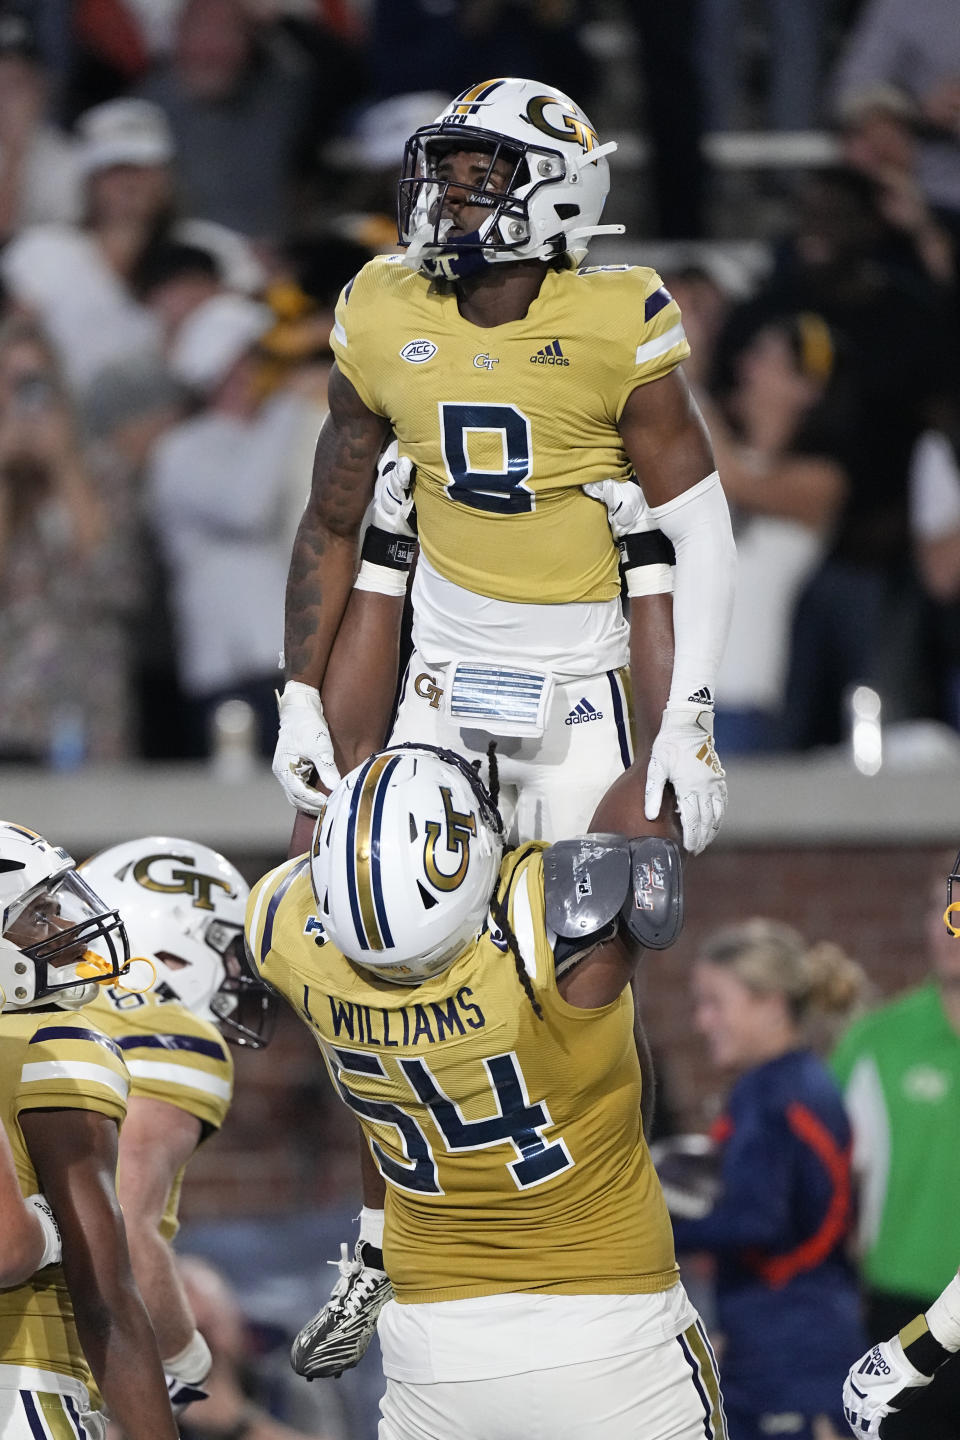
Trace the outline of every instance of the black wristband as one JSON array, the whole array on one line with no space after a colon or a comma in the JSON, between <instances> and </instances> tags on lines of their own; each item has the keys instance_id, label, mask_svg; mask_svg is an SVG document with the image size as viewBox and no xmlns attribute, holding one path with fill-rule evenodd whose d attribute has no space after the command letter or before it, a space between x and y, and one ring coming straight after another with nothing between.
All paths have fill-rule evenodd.
<instances>
[{"instance_id":1,"label":"black wristband","mask_svg":"<svg viewBox=\"0 0 960 1440\"><path fill-rule=\"evenodd\" d=\"M418 543L415 539L383 530L372 524L367 528L362 547L361 560L399 571L410 570Z\"/></svg>"},{"instance_id":2,"label":"black wristband","mask_svg":"<svg viewBox=\"0 0 960 1440\"><path fill-rule=\"evenodd\" d=\"M945 1349L930 1331L924 1315L920 1315L901 1330L899 1336L904 1353L912 1365L924 1375L933 1375L938 1368L954 1357L954 1353Z\"/></svg>"},{"instance_id":3,"label":"black wristband","mask_svg":"<svg viewBox=\"0 0 960 1440\"><path fill-rule=\"evenodd\" d=\"M675 551L672 543L661 530L652 530L623 536L619 543L620 566L623 571L651 565L660 564L673 565L675 561Z\"/></svg>"}]
</instances>

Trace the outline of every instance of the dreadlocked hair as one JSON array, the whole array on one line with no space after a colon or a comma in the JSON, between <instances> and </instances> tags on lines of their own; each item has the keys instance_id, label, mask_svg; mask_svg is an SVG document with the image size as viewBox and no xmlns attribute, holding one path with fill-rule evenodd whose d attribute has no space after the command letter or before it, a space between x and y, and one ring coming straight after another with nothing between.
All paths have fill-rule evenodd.
<instances>
[{"instance_id":1,"label":"dreadlocked hair","mask_svg":"<svg viewBox=\"0 0 960 1440\"><path fill-rule=\"evenodd\" d=\"M507 941L508 948L513 956L518 979L535 1014L540 1021L544 1020L543 1012L534 992L531 982L520 952L520 946L509 920L506 899L496 891L491 904L491 913L497 926ZM490 740L487 751L488 777L488 788L494 807L499 804L499 773L496 752L497 740ZM474 766L479 772L480 762L474 761Z\"/></svg>"}]
</instances>

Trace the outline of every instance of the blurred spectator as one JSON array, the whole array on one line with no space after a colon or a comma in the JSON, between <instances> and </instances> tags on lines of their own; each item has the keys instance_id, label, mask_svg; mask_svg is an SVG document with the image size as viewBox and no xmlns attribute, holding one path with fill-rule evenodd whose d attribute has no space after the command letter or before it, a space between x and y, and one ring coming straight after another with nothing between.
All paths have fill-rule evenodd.
<instances>
[{"instance_id":1,"label":"blurred spectator","mask_svg":"<svg viewBox=\"0 0 960 1440\"><path fill-rule=\"evenodd\" d=\"M191 215L220 222L251 237L276 239L285 232L290 214L291 184L316 81L304 50L279 29L257 24L242 0L187 0L178 21L173 53L169 62L144 79L139 94L163 107L177 141L179 190L184 210Z\"/></svg>"},{"instance_id":2,"label":"blurred spectator","mask_svg":"<svg viewBox=\"0 0 960 1440\"><path fill-rule=\"evenodd\" d=\"M35 33L28 17L15 11L0 12L0 246L24 225L75 220L79 212L79 175L75 144L45 119L48 97L47 79L38 50Z\"/></svg>"},{"instance_id":3,"label":"blurred spectator","mask_svg":"<svg viewBox=\"0 0 960 1440\"><path fill-rule=\"evenodd\" d=\"M204 403L198 414L170 431L157 446L151 462L150 509L160 546L169 570L181 683L191 705L195 753L208 753L210 720L217 705L227 698L242 698L254 708L259 724L259 747L265 756L272 753L276 729L275 688L282 637L283 598L289 553L290 473L288 452L303 423L304 401L283 391L265 396L259 342L274 323L270 310L243 297L225 294L212 298L193 311L180 329L171 357L172 373Z\"/></svg>"},{"instance_id":4,"label":"blurred spectator","mask_svg":"<svg viewBox=\"0 0 960 1440\"><path fill-rule=\"evenodd\" d=\"M11 318L0 329L0 758L75 767L87 759L122 759L129 751L130 703L128 689L129 647L124 623L132 586L129 532L123 507L107 510L80 449L75 423L50 347L30 322Z\"/></svg>"},{"instance_id":5,"label":"blurred spectator","mask_svg":"<svg viewBox=\"0 0 960 1440\"><path fill-rule=\"evenodd\" d=\"M237 1298L222 1275L205 1261L188 1255L179 1258L180 1274L199 1329L210 1347L214 1363L204 1384L209 1398L188 1408L180 1425L184 1440L270 1440L345 1440L338 1425L329 1429L324 1425L307 1430L295 1429L273 1418L262 1401L250 1335Z\"/></svg>"},{"instance_id":6,"label":"blurred spectator","mask_svg":"<svg viewBox=\"0 0 960 1440\"><path fill-rule=\"evenodd\" d=\"M960 1149L954 1141L960 1127L960 943L945 928L943 873L953 867L945 857L930 885L924 940L931 976L928 982L897 997L857 1022L839 1042L831 1064L843 1089L854 1132L854 1164L860 1183L860 1245L862 1273L866 1288L866 1323L870 1342L883 1340L928 1306L954 1274L960 1252ZM960 1409L960 1372L949 1366L933 1387L919 1395L903 1413L884 1422L884 1440L955 1440Z\"/></svg>"},{"instance_id":7,"label":"blurred spectator","mask_svg":"<svg viewBox=\"0 0 960 1440\"><path fill-rule=\"evenodd\" d=\"M334 140L325 150L324 158L337 174L343 212L336 221L337 230L359 245L368 246L374 252L397 250L397 184L407 138L422 126L432 123L450 102L451 96L441 91L430 90L395 95L365 107L356 114L345 135Z\"/></svg>"},{"instance_id":8,"label":"blurred spectator","mask_svg":"<svg viewBox=\"0 0 960 1440\"><path fill-rule=\"evenodd\" d=\"M955 448L945 434L930 430L919 439L912 456L910 482L910 528L919 574L931 606L933 653L930 666L939 683L940 715L960 731L960 560L960 466Z\"/></svg>"},{"instance_id":9,"label":"blurred spectator","mask_svg":"<svg viewBox=\"0 0 960 1440\"><path fill-rule=\"evenodd\" d=\"M681 309L684 326L692 353L684 363L686 379L701 400L712 373L716 345L731 306L731 295L722 280L704 260L694 259L675 270L663 270L664 284Z\"/></svg>"},{"instance_id":10,"label":"blurred spectator","mask_svg":"<svg viewBox=\"0 0 960 1440\"><path fill-rule=\"evenodd\" d=\"M851 97L842 110L842 153L845 163L876 181L878 209L891 231L886 258L913 268L938 285L953 287L957 282L958 246L948 228L941 223L922 189L918 174L917 113L911 101L893 87L883 86Z\"/></svg>"},{"instance_id":11,"label":"blurred spectator","mask_svg":"<svg viewBox=\"0 0 960 1440\"><path fill-rule=\"evenodd\" d=\"M960 237L960 27L955 0L868 0L857 20L835 78L836 97L841 110L881 85L894 87L913 104L923 125L923 138L919 152L919 180L926 197L950 227L955 238Z\"/></svg>"},{"instance_id":12,"label":"blurred spectator","mask_svg":"<svg viewBox=\"0 0 960 1440\"><path fill-rule=\"evenodd\" d=\"M809 945L793 928L770 920L755 919L717 931L702 947L693 974L694 1016L717 1066L738 1076L713 1135L720 1148L720 1190L713 1208L701 1219L673 1219L678 1252L710 1252L717 1257L716 1293L718 1326L723 1338L723 1390L731 1440L760 1440L785 1433L812 1440L819 1417L843 1433L841 1390L846 1368L863 1348L856 1285L844 1251L852 1216L849 1127L838 1086L810 1047L811 1026L848 1014L860 1001L865 977L861 969L832 944Z\"/></svg>"},{"instance_id":13,"label":"blurred spectator","mask_svg":"<svg viewBox=\"0 0 960 1440\"><path fill-rule=\"evenodd\" d=\"M132 293L132 278L146 251L168 227L173 213L173 139L161 110L145 102L127 99L110 102L86 113L78 124L85 183L85 216L82 228L53 225L30 227L10 243L0 261L0 272L14 300L36 313L58 350L70 385L81 393L104 366L159 352L159 326Z\"/></svg>"},{"instance_id":14,"label":"blurred spectator","mask_svg":"<svg viewBox=\"0 0 960 1440\"><path fill-rule=\"evenodd\" d=\"M767 0L769 74L768 123L774 130L805 130L813 127L819 118L826 7L823 0ZM737 115L736 102L744 90L743 0L701 0L699 45L706 104L706 123L708 130L727 130L743 124L743 117Z\"/></svg>"},{"instance_id":15,"label":"blurred spectator","mask_svg":"<svg viewBox=\"0 0 960 1440\"><path fill-rule=\"evenodd\" d=\"M761 328L737 358L735 384L726 396L723 410L710 404L704 406L718 467L732 509L738 554L737 587L730 633L717 681L716 731L721 748L732 755L779 748L794 607L800 590L821 557L848 486L844 469L836 458L839 437L831 432L831 400L827 390L835 376L836 356L829 328L819 316L807 312Z\"/></svg>"},{"instance_id":16,"label":"blurred spectator","mask_svg":"<svg viewBox=\"0 0 960 1440\"><path fill-rule=\"evenodd\" d=\"M845 386L834 417L832 454L846 470L848 486L827 553L798 602L787 688L786 743L795 748L838 743L845 734L844 698L851 684L867 683L879 691L892 721L926 712L929 701L922 665L922 599L908 544L908 472L912 448L939 408L947 409L955 382L955 356L938 289L882 260L886 228L877 208L875 182L853 170L824 170L806 181L799 195L794 234L781 251L777 270L758 294L733 313L718 346L715 386L721 401L733 384L736 356L758 330L781 317L811 312L823 318L845 356Z\"/></svg>"}]
</instances>

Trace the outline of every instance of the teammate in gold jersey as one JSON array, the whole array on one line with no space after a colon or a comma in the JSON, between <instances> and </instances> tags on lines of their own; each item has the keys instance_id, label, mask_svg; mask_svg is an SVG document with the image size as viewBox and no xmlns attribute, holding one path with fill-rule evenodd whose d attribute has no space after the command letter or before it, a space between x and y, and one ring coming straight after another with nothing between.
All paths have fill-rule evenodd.
<instances>
[{"instance_id":1,"label":"teammate in gold jersey","mask_svg":"<svg viewBox=\"0 0 960 1440\"><path fill-rule=\"evenodd\" d=\"M44 1255L37 1273L0 1291L0 1433L6 1439L103 1440L104 1417L89 1407L93 1380L129 1440L174 1440L176 1432L154 1334L130 1269L123 1223L114 1188L118 1127L124 1115L129 1079L119 1048L78 1008L91 1001L99 980L121 982L128 957L123 925L78 875L69 856L24 827L4 822L0 826L0 1099L3 1126L22 1193L44 1192L62 1235L62 1256Z\"/></svg>"},{"instance_id":2,"label":"teammate in gold jersey","mask_svg":"<svg viewBox=\"0 0 960 1440\"><path fill-rule=\"evenodd\" d=\"M150 836L112 846L83 863L82 874L104 901L122 915L133 955L149 960L155 978L151 988L133 995L119 983L102 987L87 1012L120 1048L130 1074L130 1092L119 1147L118 1192L125 1213L133 1269L156 1331L171 1400L177 1410L206 1395L202 1387L211 1365L210 1350L196 1326L170 1247L179 1227L177 1212L185 1169L198 1146L223 1125L233 1094L233 1065L225 1039L257 1049L267 1042L274 1006L268 991L248 976L243 958L243 922L248 886L234 866L206 845L164 836Z\"/></svg>"},{"instance_id":3,"label":"teammate in gold jersey","mask_svg":"<svg viewBox=\"0 0 960 1440\"><path fill-rule=\"evenodd\" d=\"M679 852L670 841L595 835L549 847L533 842L504 855L501 818L471 767L451 753L413 744L381 751L339 783L325 807L310 854L287 862L254 886L247 912L247 945L260 975L283 994L315 1035L340 1098L356 1113L387 1187L383 1254L397 1297L382 1310L379 1329L387 1381L379 1440L527 1440L532 1427L559 1440L726 1436L713 1352L677 1277L669 1218L639 1122L641 1074L634 1041L630 980L637 943L661 948L672 942L680 925Z\"/></svg>"},{"instance_id":4,"label":"teammate in gold jersey","mask_svg":"<svg viewBox=\"0 0 960 1440\"><path fill-rule=\"evenodd\" d=\"M372 492L376 458L392 429L403 457L415 463L420 556L414 590L414 656L394 736L452 738L433 729L439 715L459 732L458 749L483 756L483 735L496 735L505 789L519 791L518 834L552 837L585 829L600 795L625 772L630 775L635 834L660 820L665 787L672 786L688 851L699 852L718 830L725 802L723 774L712 745L713 686L731 611L733 546L729 516L704 427L678 367L688 352L678 308L653 271L639 266L579 267L607 197L609 153L576 103L548 86L509 77L473 87L409 140L399 194L400 239L408 253L373 261L345 288L337 308L329 416L318 441L312 492L295 543L287 590L285 687L274 768L293 804L314 814L338 772L318 693L356 574L358 532ZM638 477L652 523L676 553L674 596L640 594L632 601L630 634L620 609L617 553L602 496L635 490ZM362 715L378 682L375 642L347 656L349 701ZM374 528L368 564L383 571L403 569L398 547L383 547ZM626 671L628 659L637 714L631 736Z\"/></svg>"}]
</instances>

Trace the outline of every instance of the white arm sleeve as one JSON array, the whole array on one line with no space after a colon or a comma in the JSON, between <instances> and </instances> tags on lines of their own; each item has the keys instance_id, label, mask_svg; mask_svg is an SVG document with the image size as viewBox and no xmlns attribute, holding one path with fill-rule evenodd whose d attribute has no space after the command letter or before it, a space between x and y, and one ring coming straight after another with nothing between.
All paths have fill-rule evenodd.
<instances>
[{"instance_id":1,"label":"white arm sleeve","mask_svg":"<svg viewBox=\"0 0 960 1440\"><path fill-rule=\"evenodd\" d=\"M669 705L691 702L711 703L730 624L734 592L736 553L729 511L718 473L714 472L666 504L649 509L650 518L672 543L676 554L673 609L675 653Z\"/></svg>"}]
</instances>

